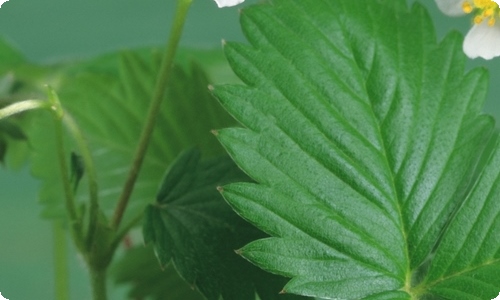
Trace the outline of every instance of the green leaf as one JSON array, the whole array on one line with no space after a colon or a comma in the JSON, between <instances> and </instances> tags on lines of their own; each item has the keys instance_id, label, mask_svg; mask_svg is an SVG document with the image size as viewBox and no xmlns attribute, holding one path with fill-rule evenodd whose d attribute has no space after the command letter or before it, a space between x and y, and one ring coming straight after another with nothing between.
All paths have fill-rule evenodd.
<instances>
[{"instance_id":1,"label":"green leaf","mask_svg":"<svg viewBox=\"0 0 500 300\"><path fill-rule=\"evenodd\" d=\"M73 187L73 191L77 192L76 191L78 187L78 185L84 174L85 170L84 162L82 157L74 152L71 152L70 159L71 175L70 179Z\"/></svg>"},{"instance_id":2,"label":"green leaf","mask_svg":"<svg viewBox=\"0 0 500 300\"><path fill-rule=\"evenodd\" d=\"M20 100L41 98L45 96L44 89L44 85L49 84L57 84L61 69L59 65L48 67L30 64L19 51L0 38L0 60L2 63L0 66L0 108ZM0 162L5 162L8 167L20 168L27 161L30 149L26 137L22 129L27 121L26 114L22 114L11 117L7 120L0 120Z\"/></svg>"},{"instance_id":3,"label":"green leaf","mask_svg":"<svg viewBox=\"0 0 500 300\"><path fill-rule=\"evenodd\" d=\"M158 69L160 65L158 52L150 51L146 53L125 52L121 55L111 55L67 69L58 91L62 104L76 120L83 131L90 145L96 166L99 188L99 197L103 210L109 215L114 208L136 149L140 133L152 95ZM209 81L199 66L192 64L189 70L174 68L173 79L160 113L155 131L129 206L125 215L125 222L137 216L153 198L164 171L182 149L196 145L203 149L204 155L209 156L222 152L222 148L210 133L211 129L233 123L232 119L227 115L209 93L207 88ZM34 150L32 165L33 173L43 181L40 198L45 207L43 215L50 217L64 214L62 189L58 173L54 171L53 158L55 146L52 144L50 120L35 119L29 133ZM80 184L77 197L81 203L87 201L86 178ZM68 152L77 150L68 138Z\"/></svg>"},{"instance_id":4,"label":"green leaf","mask_svg":"<svg viewBox=\"0 0 500 300\"><path fill-rule=\"evenodd\" d=\"M236 183L225 186L223 195L241 216L273 237L252 242L241 250L241 255L265 270L293 278L284 288L285 292L334 299L492 299L500 292L499 187L499 148L492 118L480 112L487 88L487 74L483 68L464 73L465 56L462 52L462 36L453 32L438 43L428 14L419 3L408 11L405 1L351 0L276 0L270 5L261 5L242 10L241 23L250 45L227 43L225 51L232 68L247 86L217 86L214 92L224 106L245 127L219 130L219 139L236 163L258 183Z\"/></svg>"},{"instance_id":5,"label":"green leaf","mask_svg":"<svg viewBox=\"0 0 500 300\"><path fill-rule=\"evenodd\" d=\"M145 241L154 245L156 255L162 267L166 267L171 262L182 277L191 285L197 287L207 299L254 299L257 293L262 300L271 299L296 299L290 296L280 296L279 291L284 282L284 278L265 273L236 255L233 251L251 240L265 235L238 217L224 201L215 188L229 182L248 179L227 156L201 163L199 150L192 150L184 153L176 160L167 173L158 193L156 203L149 206L146 211L146 217L143 229Z\"/></svg>"},{"instance_id":6,"label":"green leaf","mask_svg":"<svg viewBox=\"0 0 500 300\"><path fill-rule=\"evenodd\" d=\"M195 291L178 275L176 271L171 264L164 270L161 269L155 257L152 247L136 247L126 251L124 256L117 261L114 265L110 273L116 283L121 285L128 284L132 286L128 294L130 299L143 299L147 297L157 300L175 300L179 299L188 300L200 300L204 299L199 293Z\"/></svg>"},{"instance_id":7,"label":"green leaf","mask_svg":"<svg viewBox=\"0 0 500 300\"><path fill-rule=\"evenodd\" d=\"M11 102L6 100L11 96L15 88L16 82L12 73L12 70L17 66L25 62L22 55L5 41L0 38L0 61L2 62L0 66L0 108L6 106ZM21 151L19 140L20 141L25 139L24 134L16 122L9 120L0 120L0 163L4 163L8 160L14 160L18 161L25 151ZM14 155L16 158L7 159L8 154L14 153L10 148L14 148L20 155Z\"/></svg>"},{"instance_id":8,"label":"green leaf","mask_svg":"<svg viewBox=\"0 0 500 300\"><path fill-rule=\"evenodd\" d=\"M3 74L9 71L14 67L19 65L25 62L24 56L16 49L10 45L7 41L0 37L0 60L2 63L0 66L0 74Z\"/></svg>"},{"instance_id":9,"label":"green leaf","mask_svg":"<svg viewBox=\"0 0 500 300\"><path fill-rule=\"evenodd\" d=\"M4 120L0 120L0 163L4 163L6 159L5 159L9 149L16 146L16 141L18 145L25 141L26 137L19 125L12 121L3 119ZM18 153L22 156L24 156L23 153ZM9 160L12 161L12 158Z\"/></svg>"}]
</instances>

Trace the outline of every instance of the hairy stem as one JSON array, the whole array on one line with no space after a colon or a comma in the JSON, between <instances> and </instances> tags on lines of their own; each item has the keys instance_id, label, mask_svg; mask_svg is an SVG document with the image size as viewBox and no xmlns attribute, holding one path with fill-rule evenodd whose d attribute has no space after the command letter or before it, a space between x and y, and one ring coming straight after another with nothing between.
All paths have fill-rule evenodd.
<instances>
[{"instance_id":1,"label":"hairy stem","mask_svg":"<svg viewBox=\"0 0 500 300\"><path fill-rule=\"evenodd\" d=\"M101 269L97 269L91 268L90 270L91 284L92 290L93 300L106 300L107 298L107 273L106 268Z\"/></svg>"},{"instance_id":2,"label":"hairy stem","mask_svg":"<svg viewBox=\"0 0 500 300\"><path fill-rule=\"evenodd\" d=\"M143 212L141 212L136 216L127 224L121 229L117 232L112 242L110 247L111 251L115 251L117 247L118 247L120 243L131 229L138 225L143 218Z\"/></svg>"},{"instance_id":3,"label":"hairy stem","mask_svg":"<svg viewBox=\"0 0 500 300\"><path fill-rule=\"evenodd\" d=\"M98 220L99 209L98 196L98 190L96 174L94 165L90 150L82 132L72 117L66 112L63 114L63 121L69 131L76 142L82 156L85 168L86 175L87 173L90 202L90 217L86 239L86 248L90 249L93 242Z\"/></svg>"},{"instance_id":4,"label":"hairy stem","mask_svg":"<svg viewBox=\"0 0 500 300\"><path fill-rule=\"evenodd\" d=\"M24 100L26 101L17 102L0 109L0 119L1 119L20 113L25 111L32 110L40 108L47 108L49 104L45 101L39 100Z\"/></svg>"},{"instance_id":5,"label":"hairy stem","mask_svg":"<svg viewBox=\"0 0 500 300\"><path fill-rule=\"evenodd\" d=\"M66 300L70 298L69 291L69 283L68 260L67 249L66 236L66 232L62 226L61 222L55 221L53 223L53 243L54 265L55 287L55 300Z\"/></svg>"},{"instance_id":6,"label":"hairy stem","mask_svg":"<svg viewBox=\"0 0 500 300\"><path fill-rule=\"evenodd\" d=\"M81 225L81 221L79 217L77 212L75 198L71 187L70 178L68 170L68 165L66 159L66 153L64 144L63 133L63 128L62 123L59 117L55 117L54 122L55 132L57 149L57 153L59 164L59 166L65 199L65 204L69 217L71 223L72 233L73 238L78 249L81 251L83 250L83 235Z\"/></svg>"},{"instance_id":7,"label":"hairy stem","mask_svg":"<svg viewBox=\"0 0 500 300\"><path fill-rule=\"evenodd\" d=\"M134 187L144 159L161 105L162 101L165 96L166 89L170 82L174 59L188 11L193 0L178 0L176 11L168 43L163 56L162 63L155 87L153 98L151 102L145 124L143 128L131 167L126 180L111 222L111 226L115 231L118 229Z\"/></svg>"},{"instance_id":8,"label":"hairy stem","mask_svg":"<svg viewBox=\"0 0 500 300\"><path fill-rule=\"evenodd\" d=\"M56 133L58 140L58 149L61 168L64 164L63 176L68 178L64 185L65 194L67 195L69 210L72 221L78 219L78 223L82 223L76 212L74 196L72 190L66 191L70 183L65 156L62 125L64 124L76 143L82 156L85 168L85 172L88 178L90 203L90 218L85 243L85 249L89 250L91 248L97 226L99 210L97 181L94 164L92 158L91 153L86 140L82 132L73 118L63 108L55 91L50 87L48 87L48 94L50 107L54 112L57 120L56 129Z\"/></svg>"}]
</instances>

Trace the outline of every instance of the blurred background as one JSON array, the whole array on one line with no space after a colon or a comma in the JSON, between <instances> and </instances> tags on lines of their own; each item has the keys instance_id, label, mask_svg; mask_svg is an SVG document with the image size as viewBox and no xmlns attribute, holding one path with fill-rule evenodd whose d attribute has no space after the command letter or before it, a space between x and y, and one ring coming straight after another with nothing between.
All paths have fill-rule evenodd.
<instances>
[{"instance_id":1,"label":"blurred background","mask_svg":"<svg viewBox=\"0 0 500 300\"><path fill-rule=\"evenodd\" d=\"M162 46L166 40L175 0L130 0L108 1L24 0L10 0L0 7L0 36L22 52L30 61L42 64L90 58L112 51L149 46ZM10 300L53 299L52 258L51 224L39 218L40 208L36 201L37 181L31 177L27 165L19 170L10 170L0 167L0 293ZM236 8L218 9L213 0L195 0L181 42L182 47L209 49L220 49L221 40L245 41L238 24L238 9L258 1L248 1ZM500 119L500 58L489 61L478 59L469 61L468 68L483 66L490 70L490 89L484 111ZM440 39L452 29L466 34L471 25L470 17L450 18L441 14L432 0L422 0L422 4L428 8L433 19ZM77 257L71 257L71 282L72 299L90 299L90 291L86 271ZM124 290L112 288L113 294L111 299L125 299Z\"/></svg>"}]
</instances>

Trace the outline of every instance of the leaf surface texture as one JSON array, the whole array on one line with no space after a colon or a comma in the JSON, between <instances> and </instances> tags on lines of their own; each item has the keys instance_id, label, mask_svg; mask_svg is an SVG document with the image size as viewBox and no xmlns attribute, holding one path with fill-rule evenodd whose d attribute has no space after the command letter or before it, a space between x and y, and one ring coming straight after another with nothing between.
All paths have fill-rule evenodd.
<instances>
[{"instance_id":1,"label":"leaf surface texture","mask_svg":"<svg viewBox=\"0 0 500 300\"><path fill-rule=\"evenodd\" d=\"M483 68L464 73L465 57L461 49L463 37L453 32L437 43L431 20L419 3L408 9L404 1L276 0L272 4L255 6L241 12L241 25L250 44L226 43L226 55L234 71L246 85L225 85L216 87L214 93L223 105L245 128L220 129L217 136L234 160L256 183L235 183L224 187L223 195L239 214L273 237L254 241L242 249L242 255L263 269L292 278L284 288L286 292L332 299L417 299L421 297L442 297L446 299L491 299L500 293L498 258L500 254L498 238L500 205L498 200L498 145L492 117L481 114L488 78ZM482 288L467 288L473 280Z\"/></svg>"}]
</instances>

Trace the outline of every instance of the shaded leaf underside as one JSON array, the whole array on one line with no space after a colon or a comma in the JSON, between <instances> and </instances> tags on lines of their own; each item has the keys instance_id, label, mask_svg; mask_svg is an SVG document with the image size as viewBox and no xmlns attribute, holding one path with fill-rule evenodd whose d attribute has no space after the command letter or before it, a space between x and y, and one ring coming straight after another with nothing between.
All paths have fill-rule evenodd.
<instances>
[{"instance_id":1,"label":"shaded leaf underside","mask_svg":"<svg viewBox=\"0 0 500 300\"><path fill-rule=\"evenodd\" d=\"M279 295L279 291L285 282L285 278L269 274L257 268L234 253L235 250L254 239L264 237L263 233L237 216L227 204L216 189L220 185L248 179L227 156L207 161L200 161L200 153L196 149L184 153L172 164L159 190L156 203L147 207L144 228L145 243L153 243L156 254L162 266L166 266L172 262L179 273L188 283L197 288L208 300L228 299L255 300L257 293L261 300L302 299L293 295Z\"/></svg>"},{"instance_id":2,"label":"shaded leaf underside","mask_svg":"<svg viewBox=\"0 0 500 300\"><path fill-rule=\"evenodd\" d=\"M124 256L116 263L111 271L111 274L117 284L130 284L132 287L128 294L131 299L140 298L144 298L149 296L156 300L174 300L178 299L191 300L200 300L204 299L199 293L195 291L183 280L179 276L172 265L163 270L159 266L154 254L152 247L139 246L126 251Z\"/></svg>"},{"instance_id":3,"label":"shaded leaf underside","mask_svg":"<svg viewBox=\"0 0 500 300\"><path fill-rule=\"evenodd\" d=\"M464 74L465 57L461 51L462 37L454 32L437 44L433 27L425 10L418 3L409 12L404 2L330 0L307 1L295 0L275 0L272 5L262 5L243 10L241 17L242 27L251 45L227 43L225 51L232 68L247 86L218 86L214 92L226 109L246 127L220 130L219 139L239 166L259 183L237 183L224 187L224 195L238 213L274 237L255 241L243 248L242 255L264 269L293 278L284 289L288 292L328 298L355 299L408 299L426 294L452 299L492 299L500 290L498 258L500 254L497 233L500 229L498 195L498 150L491 117L481 114L488 78L484 70L476 69ZM486 164L478 164L488 144L494 153ZM467 283L473 278L482 288L469 288Z\"/></svg>"}]
</instances>

